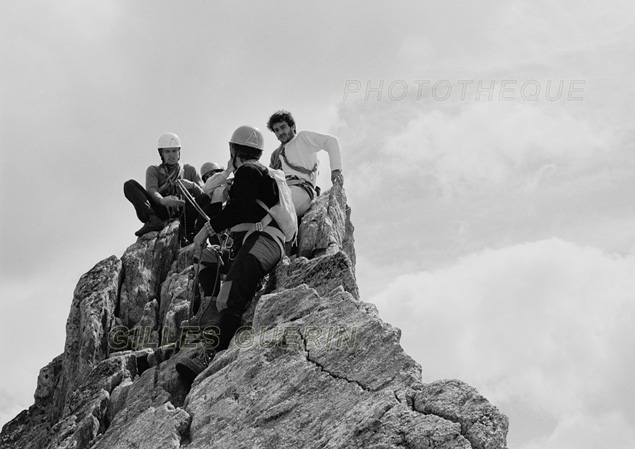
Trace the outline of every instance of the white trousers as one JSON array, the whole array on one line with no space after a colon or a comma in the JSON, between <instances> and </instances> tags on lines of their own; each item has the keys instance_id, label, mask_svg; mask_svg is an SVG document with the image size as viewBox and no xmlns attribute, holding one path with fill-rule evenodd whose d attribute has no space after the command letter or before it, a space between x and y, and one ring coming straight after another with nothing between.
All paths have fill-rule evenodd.
<instances>
[{"instance_id":1,"label":"white trousers","mask_svg":"<svg viewBox=\"0 0 635 449\"><path fill-rule=\"evenodd\" d=\"M290 190L292 195L292 200L296 211L296 215L299 217L301 216L308 210L312 203L311 199L309 195L302 187L296 186L290 186Z\"/></svg>"}]
</instances>

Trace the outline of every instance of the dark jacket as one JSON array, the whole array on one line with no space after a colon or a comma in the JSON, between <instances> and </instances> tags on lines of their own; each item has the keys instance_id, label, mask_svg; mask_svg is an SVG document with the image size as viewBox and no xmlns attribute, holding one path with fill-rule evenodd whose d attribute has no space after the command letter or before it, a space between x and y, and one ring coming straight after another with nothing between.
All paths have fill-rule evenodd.
<instances>
[{"instance_id":1,"label":"dark jacket","mask_svg":"<svg viewBox=\"0 0 635 449\"><path fill-rule=\"evenodd\" d=\"M220 232L241 223L255 223L261 221L268 213L255 200L260 199L270 208L278 202L278 190L275 180L268 173L268 168L256 161L249 161L237 169L234 174L234 180L229 193L229 199L224 209L210 219L210 223L215 232Z\"/></svg>"}]
</instances>

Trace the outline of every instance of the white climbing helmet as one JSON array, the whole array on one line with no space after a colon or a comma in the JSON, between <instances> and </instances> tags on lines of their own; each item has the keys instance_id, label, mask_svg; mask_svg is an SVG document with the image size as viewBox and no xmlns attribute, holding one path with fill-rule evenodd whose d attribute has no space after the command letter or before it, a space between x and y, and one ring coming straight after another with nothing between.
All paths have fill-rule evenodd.
<instances>
[{"instance_id":1,"label":"white climbing helmet","mask_svg":"<svg viewBox=\"0 0 635 449\"><path fill-rule=\"evenodd\" d=\"M181 148L181 142L178 136L174 133L169 132L164 134L159 138L158 145L159 150L167 148Z\"/></svg>"},{"instance_id":2,"label":"white climbing helmet","mask_svg":"<svg viewBox=\"0 0 635 449\"><path fill-rule=\"evenodd\" d=\"M264 150L264 140L263 136L261 132L258 128L250 126L241 126L235 130L229 142L232 143L254 148L261 151Z\"/></svg>"}]
</instances>

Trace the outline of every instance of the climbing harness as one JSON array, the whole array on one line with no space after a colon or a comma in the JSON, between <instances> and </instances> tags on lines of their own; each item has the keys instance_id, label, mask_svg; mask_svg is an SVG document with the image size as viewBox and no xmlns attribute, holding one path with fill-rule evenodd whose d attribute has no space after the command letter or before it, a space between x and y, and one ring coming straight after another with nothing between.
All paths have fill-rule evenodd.
<instances>
[{"instance_id":1,"label":"climbing harness","mask_svg":"<svg viewBox=\"0 0 635 449\"><path fill-rule=\"evenodd\" d=\"M308 194L311 201L313 202L320 193L320 189L318 186L314 186L311 182L305 179L299 177L295 175L286 175L286 182L289 187L298 187L304 190Z\"/></svg>"}]
</instances>

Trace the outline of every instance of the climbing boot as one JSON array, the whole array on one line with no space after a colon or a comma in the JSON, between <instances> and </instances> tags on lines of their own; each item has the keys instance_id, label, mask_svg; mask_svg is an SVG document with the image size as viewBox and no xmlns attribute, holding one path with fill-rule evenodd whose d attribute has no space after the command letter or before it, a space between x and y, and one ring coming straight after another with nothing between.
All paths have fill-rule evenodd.
<instances>
[{"instance_id":1,"label":"climbing boot","mask_svg":"<svg viewBox=\"0 0 635 449\"><path fill-rule=\"evenodd\" d=\"M201 345L187 357L183 357L176 365L175 367L180 376L186 381L191 383L212 361L215 355L215 350L206 348Z\"/></svg>"},{"instance_id":2,"label":"climbing boot","mask_svg":"<svg viewBox=\"0 0 635 449\"><path fill-rule=\"evenodd\" d=\"M156 231L160 231L164 226L164 222L158 217L153 213L146 222L142 228L135 232L135 235L139 237L149 232Z\"/></svg>"},{"instance_id":3,"label":"climbing boot","mask_svg":"<svg viewBox=\"0 0 635 449\"><path fill-rule=\"evenodd\" d=\"M201 331L210 326L219 326L220 322L220 315L216 306L216 297L211 298L209 297L205 297L201 304L197 313L193 317L188 320L181 321L181 327L198 327Z\"/></svg>"}]
</instances>

